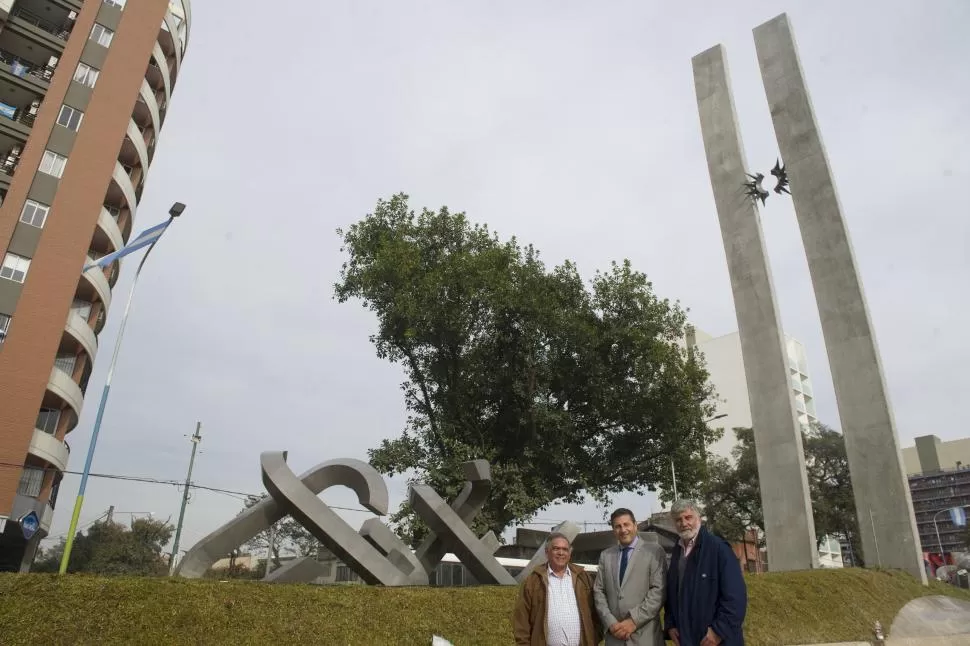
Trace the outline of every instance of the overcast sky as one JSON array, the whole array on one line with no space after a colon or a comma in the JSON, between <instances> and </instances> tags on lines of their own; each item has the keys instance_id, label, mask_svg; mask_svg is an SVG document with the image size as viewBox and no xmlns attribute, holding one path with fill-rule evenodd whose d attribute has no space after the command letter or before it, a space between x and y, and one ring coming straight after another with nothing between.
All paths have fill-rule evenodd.
<instances>
[{"instance_id":1,"label":"overcast sky","mask_svg":"<svg viewBox=\"0 0 970 646\"><path fill-rule=\"evenodd\" d=\"M966 344L970 165L970 101L965 64L970 57L970 4L963 0L900 3L816 2L691 3L413 0L408 2L208 0L195 2L191 40L136 222L139 231L161 220L173 200L189 206L155 250L139 286L92 470L165 479L185 478L195 421L203 421L203 441L193 480L199 484L261 494L258 457L263 450L287 450L296 473L326 459L365 456L381 439L398 435L404 422L400 369L377 359L368 339L376 319L358 303L339 305L331 297L342 259L335 230L362 218L381 197L407 191L415 208L447 206L540 248L549 265L573 258L585 276L626 257L651 277L658 292L689 307L695 325L717 336L737 327L696 110L690 57L717 43L725 44L749 163L766 171L778 155L750 31L757 25L788 10L862 274L903 446L924 433L950 439L967 434L964 396L970 353ZM790 202L774 198L761 213L785 331L805 343L821 421L840 427L806 259ZM82 526L109 508L177 519L180 491L173 487L92 479L87 490ZM80 425L70 436L72 469L80 471L135 260L124 266ZM239 512L240 499L199 490L188 507L182 549ZM51 535L64 534L79 478L67 476L62 487ZM540 519L601 522L602 510L591 506L551 508ZM641 516L659 508L652 496L622 496ZM334 505L358 506L342 487L323 494ZM403 481L390 482L392 507L405 496ZM368 514L346 513L356 527Z\"/></svg>"}]
</instances>

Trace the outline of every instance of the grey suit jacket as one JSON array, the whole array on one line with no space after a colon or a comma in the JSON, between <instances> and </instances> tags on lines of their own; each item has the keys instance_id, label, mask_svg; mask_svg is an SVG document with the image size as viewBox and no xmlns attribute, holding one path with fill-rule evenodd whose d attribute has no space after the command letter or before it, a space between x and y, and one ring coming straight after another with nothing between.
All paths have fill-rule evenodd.
<instances>
[{"instance_id":1,"label":"grey suit jacket","mask_svg":"<svg viewBox=\"0 0 970 646\"><path fill-rule=\"evenodd\" d=\"M593 592L596 609L606 632L606 646L664 646L662 627L658 615L665 602L667 563L665 552L658 544L647 542L642 536L630 557L622 586L619 582L619 571L620 549L618 545L604 550L600 556ZM611 625L630 617L638 628L625 643L613 637L609 632Z\"/></svg>"}]
</instances>

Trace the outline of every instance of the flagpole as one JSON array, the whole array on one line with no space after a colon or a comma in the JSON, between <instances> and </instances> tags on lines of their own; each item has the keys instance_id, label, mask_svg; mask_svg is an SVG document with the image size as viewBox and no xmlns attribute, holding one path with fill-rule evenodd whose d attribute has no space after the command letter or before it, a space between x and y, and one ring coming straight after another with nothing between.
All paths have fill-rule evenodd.
<instances>
[{"instance_id":1,"label":"flagpole","mask_svg":"<svg viewBox=\"0 0 970 646\"><path fill-rule=\"evenodd\" d=\"M60 563L59 574L64 574L67 570L82 506L94 453L111 385L112 378L119 353L136 286L142 269L152 250L162 235L159 235L148 247L147 251L142 257L134 276L121 322L101 398L87 453L86 458L67 536L63 555ZM177 203L169 210L169 218L163 233L175 218L181 214L184 209L184 204ZM85 271L93 268L89 266Z\"/></svg>"}]
</instances>

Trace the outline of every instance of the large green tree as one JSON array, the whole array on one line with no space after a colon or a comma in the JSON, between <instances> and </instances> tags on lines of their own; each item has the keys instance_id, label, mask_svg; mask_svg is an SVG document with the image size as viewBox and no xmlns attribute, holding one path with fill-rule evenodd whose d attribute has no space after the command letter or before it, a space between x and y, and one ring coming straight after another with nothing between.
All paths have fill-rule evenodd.
<instances>
[{"instance_id":1,"label":"large green tree","mask_svg":"<svg viewBox=\"0 0 970 646\"><path fill-rule=\"evenodd\" d=\"M163 548L172 537L174 528L164 521L147 518L139 518L132 521L130 527L107 520L95 522L86 533L80 532L76 535L67 572L83 572L109 575L114 574L153 576L166 575L168 567L162 553ZM58 569L66 540L62 539L59 544L40 554L36 559L31 569L36 572L54 572Z\"/></svg>"},{"instance_id":2,"label":"large green tree","mask_svg":"<svg viewBox=\"0 0 970 646\"><path fill-rule=\"evenodd\" d=\"M702 360L691 357L682 346L686 316L678 304L659 298L645 275L633 270L629 262L616 263L585 283L572 261L547 270L535 248L506 239L446 208L417 214L409 208L407 195L396 195L345 231L339 231L347 257L334 292L340 303L356 298L377 315L378 330L371 338L379 357L401 365L407 377L402 387L409 418L401 437L385 440L369 452L370 462L383 474L404 474L427 483L445 496L454 496L462 486L461 462L482 457L492 463L492 492L474 529L500 532L513 523L525 522L553 502L580 502L588 496L606 504L614 493L662 486L670 480L670 457L679 463L678 482L698 480L691 457L717 436L702 421L712 413L712 392ZM416 541L425 530L405 504L392 519L403 537Z\"/></svg>"},{"instance_id":3,"label":"large green tree","mask_svg":"<svg viewBox=\"0 0 970 646\"><path fill-rule=\"evenodd\" d=\"M848 463L843 436L838 432L822 424L815 424L803 437L807 476L818 544L828 535L849 540L856 565L864 565ZM735 428L738 442L732 451L733 464L725 459L713 456L708 459L707 478L700 488L700 498L704 501L708 527L728 540L740 540L744 529L755 528L764 533L764 522L753 430L749 428Z\"/></svg>"}]
</instances>

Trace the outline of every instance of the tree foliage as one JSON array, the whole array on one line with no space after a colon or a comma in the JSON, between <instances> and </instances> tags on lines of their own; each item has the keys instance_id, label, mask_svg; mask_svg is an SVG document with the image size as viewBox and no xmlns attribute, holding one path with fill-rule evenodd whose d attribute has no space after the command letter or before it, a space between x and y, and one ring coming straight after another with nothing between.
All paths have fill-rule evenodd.
<instances>
[{"instance_id":1,"label":"tree foliage","mask_svg":"<svg viewBox=\"0 0 970 646\"><path fill-rule=\"evenodd\" d=\"M818 545L827 536L846 538L850 543L856 565L864 565L848 463L843 435L823 424L815 424L803 437L807 474ZM740 540L746 528L757 528L764 535L764 522L753 430L749 428L735 428L738 443L732 451L733 464L724 458L712 457L708 459L708 479L701 489L708 527L728 540Z\"/></svg>"},{"instance_id":2,"label":"tree foliage","mask_svg":"<svg viewBox=\"0 0 970 646\"><path fill-rule=\"evenodd\" d=\"M683 464L677 478L696 479L690 458L717 436L702 421L712 413L711 392L702 360L688 355L682 344L686 315L679 306L657 296L646 276L624 261L584 282L572 261L547 270L533 246L520 246L515 239L503 241L485 225L471 224L461 212L410 211L406 195L396 195L346 231L339 231L347 257L334 293L340 302L358 298L377 316L378 330L371 338L379 357L403 366L407 377L402 387L409 418L401 437L387 439L369 452L370 462L383 474L405 474L428 483L443 495L454 496L462 486L461 462L482 457L492 464L492 492L475 530L500 532L512 523L526 521L553 502L580 502L588 496L605 504L613 493L656 487L670 481L670 457ZM401 535L413 541L423 533L423 526L404 505L393 518Z\"/></svg>"},{"instance_id":3,"label":"tree foliage","mask_svg":"<svg viewBox=\"0 0 970 646\"><path fill-rule=\"evenodd\" d=\"M162 554L163 548L170 540L175 529L164 521L147 518L139 518L132 521L130 527L106 520L96 522L88 529L87 534L79 531L75 538L67 572L82 572L109 575L161 576L167 574L168 564ZM31 569L36 572L54 572L58 570L67 540L62 539L59 544L39 554Z\"/></svg>"},{"instance_id":4,"label":"tree foliage","mask_svg":"<svg viewBox=\"0 0 970 646\"><path fill-rule=\"evenodd\" d=\"M749 529L754 528L764 531L764 525L753 431L749 428L734 428L738 442L732 450L733 464L723 457L712 456L708 459L707 478L701 489L709 529L729 540L741 540Z\"/></svg>"},{"instance_id":5,"label":"tree foliage","mask_svg":"<svg viewBox=\"0 0 970 646\"><path fill-rule=\"evenodd\" d=\"M274 524L272 533L268 529L261 532L245 543L242 547L258 558L263 558L271 546L274 569L281 566L281 556L311 556L317 554L318 540L306 529L289 515ZM268 496L264 494L261 498L251 497L246 500L245 507L249 508ZM270 542L272 534L272 547Z\"/></svg>"}]
</instances>

